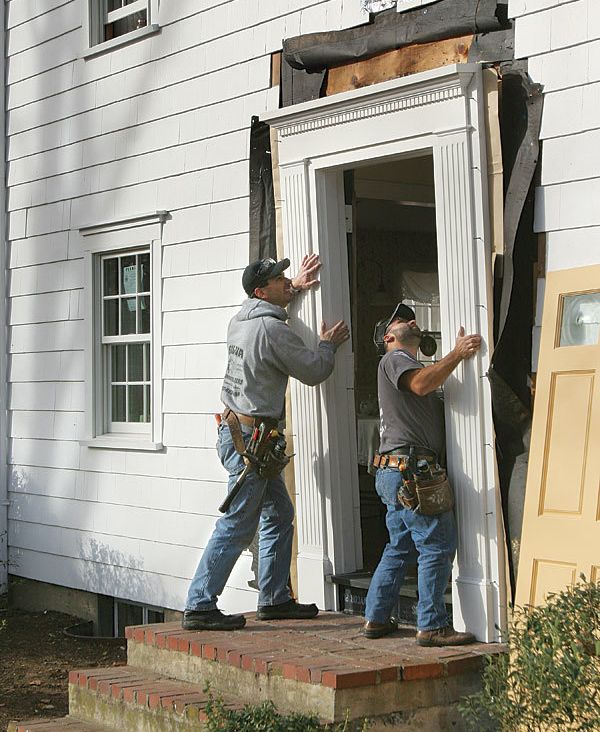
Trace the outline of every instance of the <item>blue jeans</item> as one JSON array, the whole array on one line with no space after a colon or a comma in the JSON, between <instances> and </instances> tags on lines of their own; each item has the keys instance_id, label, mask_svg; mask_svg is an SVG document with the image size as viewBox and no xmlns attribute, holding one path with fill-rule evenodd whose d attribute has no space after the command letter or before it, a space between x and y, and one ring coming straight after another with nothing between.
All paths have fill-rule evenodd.
<instances>
[{"instance_id":1,"label":"blue jeans","mask_svg":"<svg viewBox=\"0 0 600 732\"><path fill-rule=\"evenodd\" d=\"M275 605L285 602L291 598L288 586L292 547L294 510L282 478L268 479L260 478L255 472L251 471L226 514L217 520L213 533L205 549L190 585L186 602L186 610L211 610L217 608L217 598L222 592L237 560L244 549L248 547L259 527L259 552L258 575L259 592L258 605ZM228 490L233 487L244 467L243 458L235 451L229 428L223 423L218 430L217 452L223 465L229 473ZM246 442L251 434L251 428L241 426Z\"/></svg>"},{"instance_id":2,"label":"blue jeans","mask_svg":"<svg viewBox=\"0 0 600 732\"><path fill-rule=\"evenodd\" d=\"M399 469L384 468L378 470L376 476L376 489L381 499L387 506L386 523L389 534L389 542L386 546L374 574L367 594L365 616L368 621L379 623L387 622L398 600L399 592L408 566L417 558L418 566L418 585L417 624L418 630L431 630L444 627L449 624L443 596L450 578L456 547L456 528L453 512L449 511L435 516L425 516L402 506L397 499L398 490L404 483Z\"/></svg>"}]
</instances>

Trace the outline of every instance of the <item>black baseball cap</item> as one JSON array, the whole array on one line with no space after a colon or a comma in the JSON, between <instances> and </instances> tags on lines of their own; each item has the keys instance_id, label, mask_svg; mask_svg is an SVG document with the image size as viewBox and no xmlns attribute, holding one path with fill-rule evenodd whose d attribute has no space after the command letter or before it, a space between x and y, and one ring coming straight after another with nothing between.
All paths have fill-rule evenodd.
<instances>
[{"instance_id":1,"label":"black baseball cap","mask_svg":"<svg viewBox=\"0 0 600 732\"><path fill-rule=\"evenodd\" d=\"M245 268L242 278L242 284L247 296L252 297L256 288L265 285L268 280L278 276L290 266L290 260L287 258L277 261L271 258L265 258L251 263Z\"/></svg>"},{"instance_id":2,"label":"black baseball cap","mask_svg":"<svg viewBox=\"0 0 600 732\"><path fill-rule=\"evenodd\" d=\"M408 321L415 320L416 316L414 310L404 303L398 303L392 314L388 317L378 322L374 328L373 341L379 356L385 355L385 348L384 337L390 325L396 320L403 320Z\"/></svg>"}]
</instances>

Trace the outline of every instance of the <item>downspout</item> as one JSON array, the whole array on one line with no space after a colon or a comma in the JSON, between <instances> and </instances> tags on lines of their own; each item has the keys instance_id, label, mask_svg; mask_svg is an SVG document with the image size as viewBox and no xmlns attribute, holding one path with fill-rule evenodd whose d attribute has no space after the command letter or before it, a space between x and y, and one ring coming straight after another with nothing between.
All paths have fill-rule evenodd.
<instances>
[{"instance_id":1,"label":"downspout","mask_svg":"<svg viewBox=\"0 0 600 732\"><path fill-rule=\"evenodd\" d=\"M3 235L2 258L3 264L0 270L0 407L0 595L7 591L8 581L8 496L7 433L7 345L6 268L8 264L7 243L8 239L6 209L7 202L6 193L6 140L5 135L6 95L5 82L6 77L5 54L5 3L0 3L0 57L2 66L0 76L0 97L1 101L0 118L0 136L2 153L0 183L0 230Z\"/></svg>"}]
</instances>

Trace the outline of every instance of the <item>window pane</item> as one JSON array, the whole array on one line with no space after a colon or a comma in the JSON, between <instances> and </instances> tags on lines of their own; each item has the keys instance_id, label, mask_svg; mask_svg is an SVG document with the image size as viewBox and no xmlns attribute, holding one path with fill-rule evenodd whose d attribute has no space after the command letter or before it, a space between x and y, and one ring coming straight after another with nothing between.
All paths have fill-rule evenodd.
<instances>
[{"instance_id":1,"label":"window pane","mask_svg":"<svg viewBox=\"0 0 600 732\"><path fill-rule=\"evenodd\" d=\"M128 386L128 394L129 398L128 411L128 422L142 422L146 421L144 417L144 407L143 403L144 399L144 393L143 395L144 386L140 385L136 385L132 386Z\"/></svg>"},{"instance_id":2,"label":"window pane","mask_svg":"<svg viewBox=\"0 0 600 732\"><path fill-rule=\"evenodd\" d=\"M137 291L136 282L136 259L135 255L131 255L120 258L121 272L121 292L124 294L133 294Z\"/></svg>"},{"instance_id":3,"label":"window pane","mask_svg":"<svg viewBox=\"0 0 600 732\"><path fill-rule=\"evenodd\" d=\"M147 14L146 10L139 12L135 12L128 16L109 24L105 25L105 40L109 40L121 36L134 30L142 28L147 25Z\"/></svg>"},{"instance_id":4,"label":"window pane","mask_svg":"<svg viewBox=\"0 0 600 732\"><path fill-rule=\"evenodd\" d=\"M104 336L119 335L119 313L118 309L119 299L111 299L109 300L104 300Z\"/></svg>"},{"instance_id":5,"label":"window pane","mask_svg":"<svg viewBox=\"0 0 600 732\"><path fill-rule=\"evenodd\" d=\"M594 345L598 344L600 329L600 292L564 296L563 301L563 309L560 336L560 347L573 346Z\"/></svg>"},{"instance_id":6,"label":"window pane","mask_svg":"<svg viewBox=\"0 0 600 732\"><path fill-rule=\"evenodd\" d=\"M111 360L112 364L111 371L111 382L125 382L126 380L125 358L126 352L126 345L113 345L111 348Z\"/></svg>"},{"instance_id":7,"label":"window pane","mask_svg":"<svg viewBox=\"0 0 600 732\"><path fill-rule=\"evenodd\" d=\"M118 258L104 259L104 271L103 294L104 296L109 295L118 295Z\"/></svg>"},{"instance_id":8,"label":"window pane","mask_svg":"<svg viewBox=\"0 0 600 732\"><path fill-rule=\"evenodd\" d=\"M143 358L144 344L139 343L137 344L130 344L128 347L128 381L131 382L143 381Z\"/></svg>"},{"instance_id":9,"label":"window pane","mask_svg":"<svg viewBox=\"0 0 600 732\"><path fill-rule=\"evenodd\" d=\"M151 393L150 386L145 386L145 422L151 422Z\"/></svg>"},{"instance_id":10,"label":"window pane","mask_svg":"<svg viewBox=\"0 0 600 732\"><path fill-rule=\"evenodd\" d=\"M150 257L149 253L138 255L138 292L150 292Z\"/></svg>"},{"instance_id":11,"label":"window pane","mask_svg":"<svg viewBox=\"0 0 600 732\"><path fill-rule=\"evenodd\" d=\"M150 296L142 296L138 298L140 311L139 314L139 333L150 333Z\"/></svg>"},{"instance_id":12,"label":"window pane","mask_svg":"<svg viewBox=\"0 0 600 732\"><path fill-rule=\"evenodd\" d=\"M121 335L136 333L136 298L121 299Z\"/></svg>"},{"instance_id":13,"label":"window pane","mask_svg":"<svg viewBox=\"0 0 600 732\"><path fill-rule=\"evenodd\" d=\"M145 343L144 346L144 381L151 381L151 372L150 349L150 343Z\"/></svg>"},{"instance_id":14,"label":"window pane","mask_svg":"<svg viewBox=\"0 0 600 732\"><path fill-rule=\"evenodd\" d=\"M112 404L112 413L111 418L113 422L126 422L126 386L111 386Z\"/></svg>"}]
</instances>

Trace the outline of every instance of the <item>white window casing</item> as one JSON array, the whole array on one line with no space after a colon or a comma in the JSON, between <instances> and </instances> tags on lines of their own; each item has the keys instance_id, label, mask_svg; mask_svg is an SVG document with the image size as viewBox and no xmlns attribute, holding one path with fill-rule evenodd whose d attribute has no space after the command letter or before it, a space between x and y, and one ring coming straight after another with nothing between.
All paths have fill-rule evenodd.
<instances>
[{"instance_id":1,"label":"white window casing","mask_svg":"<svg viewBox=\"0 0 600 732\"><path fill-rule=\"evenodd\" d=\"M121 449L162 450L161 295L161 250L162 228L168 212L160 211L149 214L82 227L80 231L85 263L86 376L86 434L82 444L91 447Z\"/></svg>"},{"instance_id":2,"label":"white window casing","mask_svg":"<svg viewBox=\"0 0 600 732\"><path fill-rule=\"evenodd\" d=\"M158 21L160 0L136 0L128 3L123 0L119 0L110 4L108 0L88 0L84 5L84 25L86 46L82 53L82 58L87 58L139 40L145 36L153 34L161 29ZM111 38L106 38L106 29L113 24L125 22L129 19L134 19L135 15L139 16L139 25L129 30L124 30L119 34Z\"/></svg>"}]
</instances>

